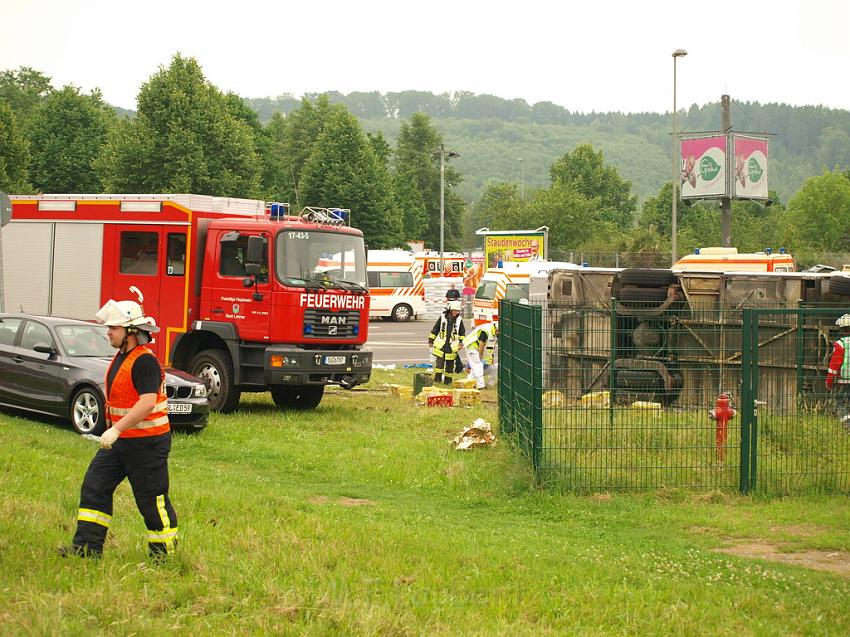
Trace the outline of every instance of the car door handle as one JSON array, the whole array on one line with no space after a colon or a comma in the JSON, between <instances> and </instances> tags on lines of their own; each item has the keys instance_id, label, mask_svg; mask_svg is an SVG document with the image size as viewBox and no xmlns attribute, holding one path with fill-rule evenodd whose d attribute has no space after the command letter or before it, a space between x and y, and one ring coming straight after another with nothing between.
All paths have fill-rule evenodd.
<instances>
[{"instance_id":1,"label":"car door handle","mask_svg":"<svg viewBox=\"0 0 850 637\"><path fill-rule=\"evenodd\" d=\"M14 356L13 356L12 360L17 363L21 363L24 361L23 357L19 356L20 355L16 355Z\"/></svg>"},{"instance_id":2,"label":"car door handle","mask_svg":"<svg viewBox=\"0 0 850 637\"><path fill-rule=\"evenodd\" d=\"M224 313L224 309L220 308L213 308L212 312L215 313L219 314Z\"/></svg>"}]
</instances>

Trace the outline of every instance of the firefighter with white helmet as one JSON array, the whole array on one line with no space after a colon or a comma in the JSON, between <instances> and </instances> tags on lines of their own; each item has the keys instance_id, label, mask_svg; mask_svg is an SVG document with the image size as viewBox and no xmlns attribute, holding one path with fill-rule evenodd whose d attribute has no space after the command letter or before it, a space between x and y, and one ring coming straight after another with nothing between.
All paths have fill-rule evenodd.
<instances>
[{"instance_id":1,"label":"firefighter with white helmet","mask_svg":"<svg viewBox=\"0 0 850 637\"><path fill-rule=\"evenodd\" d=\"M842 425L850 431L850 356L847 355L847 351L850 347L850 314L844 314L836 320L835 324L840 328L840 337L835 341L829 363L826 381L827 390L832 390L836 405L839 409L839 415Z\"/></svg>"},{"instance_id":2,"label":"firefighter with white helmet","mask_svg":"<svg viewBox=\"0 0 850 637\"><path fill-rule=\"evenodd\" d=\"M434 368L434 383L443 382L447 385L451 385L455 366L458 361L458 353L462 345L462 340L465 336L465 328L461 315L461 301L453 300L448 303L447 308L439 317L432 328L428 341L431 348L431 352L436 358Z\"/></svg>"},{"instance_id":3,"label":"firefighter with white helmet","mask_svg":"<svg viewBox=\"0 0 850 637\"><path fill-rule=\"evenodd\" d=\"M100 558L112 516L113 492L125 478L129 479L137 505L146 525L149 552L153 558L166 555L175 549L177 536L177 516L169 498L168 456L172 445L163 370L153 352L145 346L159 329L153 319L145 315L140 303L133 301L115 301L110 299L95 315L99 322L108 326L107 335L111 344L118 350L106 373L108 428L100 438L100 448L90 464L82 484L76 531L71 545L60 549L60 556L75 555Z\"/></svg>"}]
</instances>

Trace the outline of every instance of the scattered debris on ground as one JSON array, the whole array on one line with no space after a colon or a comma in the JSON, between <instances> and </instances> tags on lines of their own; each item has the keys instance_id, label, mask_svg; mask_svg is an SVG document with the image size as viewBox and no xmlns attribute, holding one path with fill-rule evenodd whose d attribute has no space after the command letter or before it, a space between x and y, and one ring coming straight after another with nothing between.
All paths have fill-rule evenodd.
<instances>
[{"instance_id":1,"label":"scattered debris on ground","mask_svg":"<svg viewBox=\"0 0 850 637\"><path fill-rule=\"evenodd\" d=\"M472 425L466 427L453 439L452 443L456 450L467 450L475 447L495 445L496 439L492 431L491 424L480 417L474 421Z\"/></svg>"}]
</instances>

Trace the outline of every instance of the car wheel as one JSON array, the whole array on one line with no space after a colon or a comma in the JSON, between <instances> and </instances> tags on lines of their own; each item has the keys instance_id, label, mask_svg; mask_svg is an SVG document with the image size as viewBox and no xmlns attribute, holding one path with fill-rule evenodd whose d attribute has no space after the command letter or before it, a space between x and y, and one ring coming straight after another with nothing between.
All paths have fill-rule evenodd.
<instances>
[{"instance_id":1,"label":"car wheel","mask_svg":"<svg viewBox=\"0 0 850 637\"><path fill-rule=\"evenodd\" d=\"M645 287L664 287L674 282L674 276L671 270L667 269L633 268L626 268L620 274L620 280L625 285L633 285Z\"/></svg>"},{"instance_id":2,"label":"car wheel","mask_svg":"<svg viewBox=\"0 0 850 637\"><path fill-rule=\"evenodd\" d=\"M409 305L405 304L400 304L395 306L392 312L392 316L393 320L399 322L408 321L412 318L413 314L412 309Z\"/></svg>"},{"instance_id":3,"label":"car wheel","mask_svg":"<svg viewBox=\"0 0 850 637\"><path fill-rule=\"evenodd\" d=\"M208 350L199 353L194 357L190 366L190 373L203 380L206 387L210 410L225 413L236 411L241 395L240 390L234 385L233 376L233 366L229 356L224 350Z\"/></svg>"},{"instance_id":4,"label":"car wheel","mask_svg":"<svg viewBox=\"0 0 850 637\"><path fill-rule=\"evenodd\" d=\"M281 409L307 410L314 409L318 406L323 396L324 390L324 385L271 385L270 389L272 397L276 405Z\"/></svg>"},{"instance_id":5,"label":"car wheel","mask_svg":"<svg viewBox=\"0 0 850 637\"><path fill-rule=\"evenodd\" d=\"M106 416L104 402L99 391L91 387L84 387L76 392L70 404L69 418L75 431L81 435L87 434L100 435L105 431Z\"/></svg>"},{"instance_id":6,"label":"car wheel","mask_svg":"<svg viewBox=\"0 0 850 637\"><path fill-rule=\"evenodd\" d=\"M842 276L834 276L829 281L828 288L831 293L842 296L850 296L850 277Z\"/></svg>"}]
</instances>

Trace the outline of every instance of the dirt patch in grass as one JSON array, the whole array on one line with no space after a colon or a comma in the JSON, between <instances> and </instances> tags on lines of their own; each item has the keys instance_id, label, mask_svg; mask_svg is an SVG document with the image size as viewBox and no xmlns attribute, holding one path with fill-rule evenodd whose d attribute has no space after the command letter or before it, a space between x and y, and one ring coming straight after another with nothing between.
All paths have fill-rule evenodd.
<instances>
[{"instance_id":1,"label":"dirt patch in grass","mask_svg":"<svg viewBox=\"0 0 850 637\"><path fill-rule=\"evenodd\" d=\"M794 565L812 569L831 572L846 577L850 577L850 554L840 551L827 551L811 550L795 552L780 552L781 545L760 542L738 544L728 547L716 549L716 552L742 557L760 559Z\"/></svg>"},{"instance_id":2,"label":"dirt patch in grass","mask_svg":"<svg viewBox=\"0 0 850 637\"><path fill-rule=\"evenodd\" d=\"M322 505L327 504L337 504L348 507L364 506L369 505L375 505L374 501L366 499L343 497L335 498L331 498L327 496L315 496L309 499L309 503Z\"/></svg>"},{"instance_id":3,"label":"dirt patch in grass","mask_svg":"<svg viewBox=\"0 0 850 637\"><path fill-rule=\"evenodd\" d=\"M769 528L770 533L779 533L803 538L812 537L824 531L825 529L810 525L788 525L774 526Z\"/></svg>"}]
</instances>

